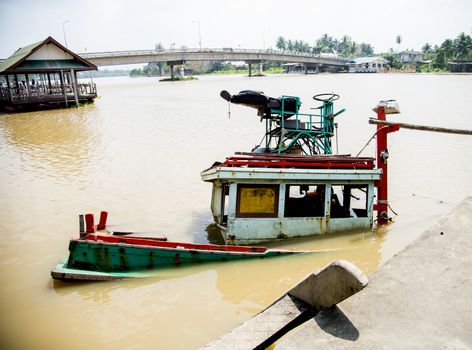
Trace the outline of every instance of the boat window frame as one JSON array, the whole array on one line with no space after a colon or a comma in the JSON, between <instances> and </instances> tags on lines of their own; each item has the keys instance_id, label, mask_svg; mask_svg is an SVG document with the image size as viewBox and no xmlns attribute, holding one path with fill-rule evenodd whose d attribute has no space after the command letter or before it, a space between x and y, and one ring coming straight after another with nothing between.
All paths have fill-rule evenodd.
<instances>
[{"instance_id":1,"label":"boat window frame","mask_svg":"<svg viewBox=\"0 0 472 350\"><path fill-rule=\"evenodd\" d=\"M280 193L280 184L237 184L236 205L236 214L235 212L237 218L277 218L278 216L279 203ZM274 199L274 208L272 212L268 213L247 212L241 213L240 209L241 195L241 190L244 188L273 188L275 196Z\"/></svg>"},{"instance_id":2,"label":"boat window frame","mask_svg":"<svg viewBox=\"0 0 472 350\"><path fill-rule=\"evenodd\" d=\"M369 186L367 183L363 184L351 184L343 183L341 184L331 184L330 199L330 219L334 220L339 219L353 219L369 217L369 209L368 205L369 201ZM351 199L345 199L345 193L346 189L349 189L348 194L354 198L356 197L351 194L352 189L362 190L363 194L363 203L364 201L363 208L353 207L353 203ZM335 200L336 202L337 210L333 210L333 206L335 205ZM342 198L340 200L336 194L341 194ZM341 192L336 191L337 187L341 189ZM341 212L344 212L344 215L340 215ZM336 213L333 215L334 212L338 212Z\"/></svg>"},{"instance_id":3,"label":"boat window frame","mask_svg":"<svg viewBox=\"0 0 472 350\"><path fill-rule=\"evenodd\" d=\"M295 183L287 183L285 187L285 197L283 215L284 218L289 218L293 219L300 218L321 218L325 217L326 213L326 187L329 186L325 183L301 183L303 184ZM293 208L288 209L288 205L289 199L293 199L301 201L303 197L290 197L290 187L295 186L302 187L300 186L315 187L322 187L322 196L321 200L319 204L321 204L321 208L317 208L321 213L321 215L314 215L317 213L310 215L291 215L287 212ZM308 192L304 194L306 196ZM320 200L318 198L316 201Z\"/></svg>"}]
</instances>

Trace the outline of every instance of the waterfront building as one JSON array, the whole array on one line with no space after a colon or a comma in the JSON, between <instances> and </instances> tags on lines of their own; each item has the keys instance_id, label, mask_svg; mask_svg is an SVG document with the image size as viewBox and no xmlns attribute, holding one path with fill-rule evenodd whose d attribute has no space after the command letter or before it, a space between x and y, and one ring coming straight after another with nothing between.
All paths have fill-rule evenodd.
<instances>
[{"instance_id":1,"label":"waterfront building","mask_svg":"<svg viewBox=\"0 0 472 350\"><path fill-rule=\"evenodd\" d=\"M407 50L397 53L397 59L402 62L405 63L409 63L422 62L423 60L423 53L419 51Z\"/></svg>"},{"instance_id":2,"label":"waterfront building","mask_svg":"<svg viewBox=\"0 0 472 350\"><path fill-rule=\"evenodd\" d=\"M53 108L75 106L85 102L92 102L96 96L96 85L92 82L85 83L77 81L77 72L97 70L97 67L65 47L50 36L44 40L19 49L6 59L0 63L0 109L7 110L32 110L44 108Z\"/></svg>"},{"instance_id":3,"label":"waterfront building","mask_svg":"<svg viewBox=\"0 0 472 350\"><path fill-rule=\"evenodd\" d=\"M365 72L370 73L376 73L388 70L389 68L389 62L385 59L381 57L377 56L371 57L359 57L354 59L348 63L349 71L351 73Z\"/></svg>"}]
</instances>

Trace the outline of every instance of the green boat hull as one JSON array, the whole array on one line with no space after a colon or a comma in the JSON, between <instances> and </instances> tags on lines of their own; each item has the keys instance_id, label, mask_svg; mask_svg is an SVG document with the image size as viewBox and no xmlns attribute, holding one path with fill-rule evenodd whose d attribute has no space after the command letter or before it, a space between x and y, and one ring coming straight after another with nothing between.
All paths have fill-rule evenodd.
<instances>
[{"instance_id":1,"label":"green boat hull","mask_svg":"<svg viewBox=\"0 0 472 350\"><path fill-rule=\"evenodd\" d=\"M263 252L243 252L212 250L178 248L142 246L123 244L112 244L88 241L73 240L70 243L69 249L70 253L66 268L91 271L108 272L122 272L155 269L155 268L207 262L228 261L247 259L263 258L300 253L298 252L274 250L267 250Z\"/></svg>"}]
</instances>

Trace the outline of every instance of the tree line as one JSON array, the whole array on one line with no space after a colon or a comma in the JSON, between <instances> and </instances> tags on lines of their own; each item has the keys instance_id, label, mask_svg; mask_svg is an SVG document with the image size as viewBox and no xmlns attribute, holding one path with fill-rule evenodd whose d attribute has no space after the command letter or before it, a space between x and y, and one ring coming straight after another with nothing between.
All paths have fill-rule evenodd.
<instances>
[{"instance_id":1,"label":"tree line","mask_svg":"<svg viewBox=\"0 0 472 350\"><path fill-rule=\"evenodd\" d=\"M287 39L280 35L276 40L276 48L279 50L289 51L298 53L319 54L325 53L338 55L344 57L352 58L356 57L373 55L374 51L372 45L367 43L356 43L350 36L346 35L343 36L339 39L333 37L325 33L321 37L316 40L314 46L304 41L300 40Z\"/></svg>"},{"instance_id":2,"label":"tree line","mask_svg":"<svg viewBox=\"0 0 472 350\"><path fill-rule=\"evenodd\" d=\"M472 61L472 37L462 32L454 39L447 39L440 45L435 45L434 48L431 44L427 43L421 48L424 55L424 60L430 60L433 68L443 69L447 67L448 62L453 61Z\"/></svg>"},{"instance_id":3,"label":"tree line","mask_svg":"<svg viewBox=\"0 0 472 350\"><path fill-rule=\"evenodd\" d=\"M289 51L297 53L318 54L332 54L347 58L351 58L374 55L374 49L370 43L356 43L350 36L345 35L338 39L327 34L324 34L312 45L302 40L297 40L287 39L280 35L276 40L275 46L278 50ZM440 45L433 45L426 43L421 50L423 54L423 61L421 66L416 67L417 70L425 71L438 70L447 70L449 61L472 61L472 37L464 33L460 33L455 39L447 39ZM204 74L218 72L244 70L244 67L235 67L229 62L211 62L207 63L191 63L189 68L193 74ZM153 62L142 68L133 69L130 73L131 76L157 76L163 74L169 73L170 67L161 62ZM392 47L389 52L378 53L389 61L391 67L400 69L404 67L404 63L398 60L397 55ZM281 67L280 62L266 62L263 67L277 69ZM396 50L398 53L403 38L398 34L395 39L397 46ZM155 45L155 49L163 49L163 45L159 43ZM425 61L430 63L425 65Z\"/></svg>"}]
</instances>

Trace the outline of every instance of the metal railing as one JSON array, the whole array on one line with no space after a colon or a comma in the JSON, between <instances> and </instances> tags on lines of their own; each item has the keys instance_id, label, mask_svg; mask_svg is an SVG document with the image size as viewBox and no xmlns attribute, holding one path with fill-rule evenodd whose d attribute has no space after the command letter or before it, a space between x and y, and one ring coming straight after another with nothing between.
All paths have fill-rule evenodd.
<instances>
[{"instance_id":1,"label":"metal railing","mask_svg":"<svg viewBox=\"0 0 472 350\"><path fill-rule=\"evenodd\" d=\"M36 84L28 89L22 85L19 87L0 87L0 101L25 102L39 100L44 100L66 96L74 96L73 84L66 84L63 89L62 84L54 84L48 85ZM79 83L77 86L78 97L96 97L96 83Z\"/></svg>"}]
</instances>

